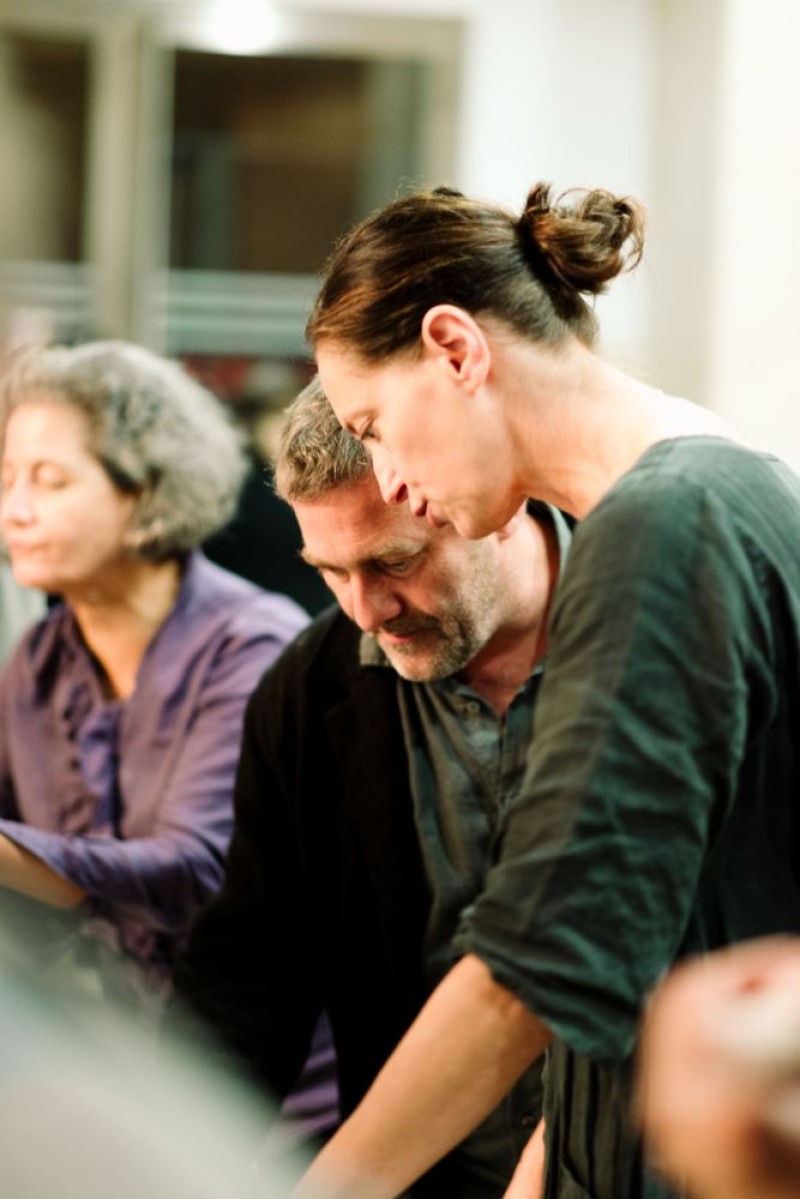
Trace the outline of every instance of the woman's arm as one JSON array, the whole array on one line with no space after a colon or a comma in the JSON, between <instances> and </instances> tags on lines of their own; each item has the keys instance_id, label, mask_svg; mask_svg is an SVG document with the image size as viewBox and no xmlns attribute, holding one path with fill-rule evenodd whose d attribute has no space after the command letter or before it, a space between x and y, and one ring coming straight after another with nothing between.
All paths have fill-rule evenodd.
<instances>
[{"instance_id":1,"label":"woman's arm","mask_svg":"<svg viewBox=\"0 0 800 1199\"><path fill-rule=\"evenodd\" d=\"M485 964L473 955L462 958L439 985L355 1112L321 1151L299 1186L297 1199L323 1195L331 1199L394 1199L464 1138L498 1103L551 1040L551 1033L521 1001L494 980Z\"/></svg>"},{"instance_id":2,"label":"woman's arm","mask_svg":"<svg viewBox=\"0 0 800 1199\"><path fill-rule=\"evenodd\" d=\"M541 1199L544 1182L545 1146L545 1126L543 1118L538 1123L520 1158L509 1186L504 1194L503 1199Z\"/></svg>"}]
</instances>

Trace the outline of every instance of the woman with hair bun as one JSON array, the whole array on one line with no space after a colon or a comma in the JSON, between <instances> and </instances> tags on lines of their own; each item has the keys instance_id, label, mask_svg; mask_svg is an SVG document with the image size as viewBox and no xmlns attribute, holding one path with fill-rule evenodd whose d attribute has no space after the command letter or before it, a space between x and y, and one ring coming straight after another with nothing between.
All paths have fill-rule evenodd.
<instances>
[{"instance_id":1,"label":"woman with hair bun","mask_svg":"<svg viewBox=\"0 0 800 1199\"><path fill-rule=\"evenodd\" d=\"M549 1199L651 1199L671 1193L649 1164L631 1124L629 1083L640 1018L651 989L677 959L768 932L800 931L800 877L795 816L800 779L800 481L780 461L742 446L714 414L626 374L597 353L593 297L642 257L644 216L636 202L597 189L553 199L548 186L533 188L521 217L444 189L398 199L350 233L332 254L308 328L324 389L341 424L368 446L385 501L408 504L419 517L477 539L505 525L529 496L556 505L580 520L550 616L548 656L526 776L507 809L495 865L477 902L462 915L453 966L359 1108L321 1153L307 1179L309 1189L332 1178L347 1194L382 1199L398 1195L493 1108L535 1057L548 1048L544 1194ZM538 1193L519 1178L513 1196Z\"/></svg>"},{"instance_id":2,"label":"woman with hair bun","mask_svg":"<svg viewBox=\"0 0 800 1199\"><path fill-rule=\"evenodd\" d=\"M48 614L28 632L0 677L0 882L5 926L29 940L38 964L106 984L149 1019L160 1011L174 958L194 915L219 884L233 821L232 795L245 702L260 676L307 620L301 609L286 597L267 593L209 563L195 548L231 515L246 465L238 433L219 402L176 364L127 343L97 342L70 349L54 348L20 354L0 381L0 446L2 450L1 523L16 581L58 597Z\"/></svg>"}]
</instances>

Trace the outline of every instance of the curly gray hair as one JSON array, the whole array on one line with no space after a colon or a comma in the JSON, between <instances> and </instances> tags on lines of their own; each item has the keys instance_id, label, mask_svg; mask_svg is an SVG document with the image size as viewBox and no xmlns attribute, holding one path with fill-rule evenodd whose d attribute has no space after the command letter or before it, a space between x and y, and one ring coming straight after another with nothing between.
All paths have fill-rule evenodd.
<instances>
[{"instance_id":1,"label":"curly gray hair","mask_svg":"<svg viewBox=\"0 0 800 1199\"><path fill-rule=\"evenodd\" d=\"M22 404L41 401L70 404L86 416L90 448L119 490L138 497L132 520L130 544L142 557L156 561L178 556L194 548L233 516L247 467L244 439L222 404L179 365L139 346L120 341L97 341L70 348L58 347L26 351L13 358L0 381L0 442L4 441L10 412Z\"/></svg>"},{"instance_id":2,"label":"curly gray hair","mask_svg":"<svg viewBox=\"0 0 800 1199\"><path fill-rule=\"evenodd\" d=\"M312 500L334 489L361 481L372 472L370 456L361 443L340 426L319 381L315 376L286 410L274 462L274 488L280 497L290 503L296 500Z\"/></svg>"}]
</instances>

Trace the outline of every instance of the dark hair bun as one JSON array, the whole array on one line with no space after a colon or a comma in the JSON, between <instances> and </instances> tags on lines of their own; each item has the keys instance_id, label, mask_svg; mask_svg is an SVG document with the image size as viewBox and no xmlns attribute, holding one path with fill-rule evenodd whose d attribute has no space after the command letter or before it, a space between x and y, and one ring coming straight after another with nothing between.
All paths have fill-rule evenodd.
<instances>
[{"instance_id":1,"label":"dark hair bun","mask_svg":"<svg viewBox=\"0 0 800 1199\"><path fill-rule=\"evenodd\" d=\"M599 295L611 279L637 265L643 253L644 215L642 208L633 200L617 197L605 190L570 190L552 202L550 184L539 183L530 191L523 213L516 224L523 246L535 273L548 274L561 285L579 292Z\"/></svg>"}]
</instances>

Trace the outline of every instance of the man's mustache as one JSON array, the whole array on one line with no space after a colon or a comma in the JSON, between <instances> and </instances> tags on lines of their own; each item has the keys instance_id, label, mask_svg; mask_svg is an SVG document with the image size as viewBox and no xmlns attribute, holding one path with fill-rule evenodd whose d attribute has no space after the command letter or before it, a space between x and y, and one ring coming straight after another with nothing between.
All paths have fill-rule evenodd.
<instances>
[{"instance_id":1,"label":"man's mustache","mask_svg":"<svg viewBox=\"0 0 800 1199\"><path fill-rule=\"evenodd\" d=\"M417 618L411 619L407 617L387 622L378 629L374 636L378 636L382 633L398 636L407 636L426 631L439 628L439 622L434 618L421 619Z\"/></svg>"}]
</instances>

